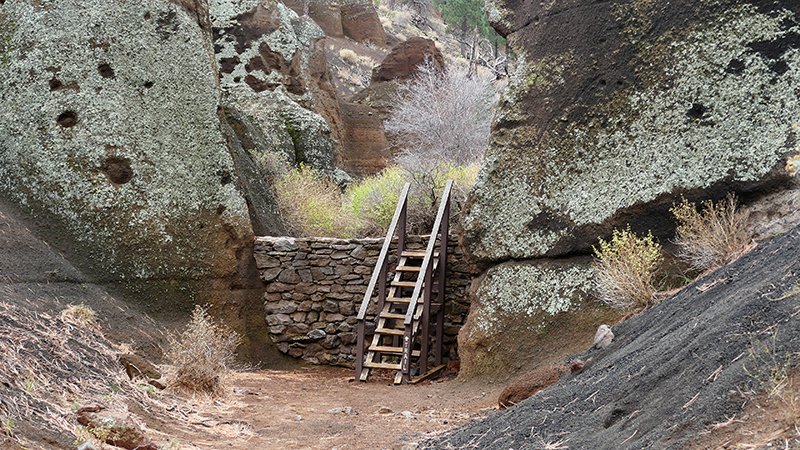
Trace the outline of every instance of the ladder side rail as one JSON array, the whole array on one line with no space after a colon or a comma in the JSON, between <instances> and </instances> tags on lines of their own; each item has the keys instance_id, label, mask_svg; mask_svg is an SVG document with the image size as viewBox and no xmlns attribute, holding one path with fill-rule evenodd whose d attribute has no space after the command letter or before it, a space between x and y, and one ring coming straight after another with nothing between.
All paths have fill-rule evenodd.
<instances>
[{"instance_id":1,"label":"ladder side rail","mask_svg":"<svg viewBox=\"0 0 800 450\"><path fill-rule=\"evenodd\" d=\"M452 187L452 180L448 180L445 187L429 241L423 261L421 266L420 273L425 273L431 270L431 261L436 242L436 237L440 230L444 214L445 206L449 204L448 201ZM404 325L409 325L413 322L413 318L418 300L422 291L424 277L421 276L417 279L404 321Z\"/></svg>"},{"instance_id":2,"label":"ladder side rail","mask_svg":"<svg viewBox=\"0 0 800 450\"><path fill-rule=\"evenodd\" d=\"M379 285L379 294L378 303L380 312L386 297L386 283L388 254L392 239L398 224L402 218L403 222L403 234L405 233L405 222L407 206L407 198L410 187L410 183L405 183L400 195L398 201L394 214L385 238L368 286L358 312L357 319L357 328L358 332L357 341L356 379L359 379L363 370L365 343L365 331L366 313L377 283ZM404 244L405 237L403 236L402 239Z\"/></svg>"},{"instance_id":3,"label":"ladder side rail","mask_svg":"<svg viewBox=\"0 0 800 450\"><path fill-rule=\"evenodd\" d=\"M406 183L403 188L391 223L376 264L376 269L386 264L390 245L401 216L405 216L404 212L407 204L407 198L410 184ZM365 318L367 309L369 304L380 274L379 270L374 270L366 291L357 316L358 321Z\"/></svg>"},{"instance_id":4,"label":"ladder side rail","mask_svg":"<svg viewBox=\"0 0 800 450\"><path fill-rule=\"evenodd\" d=\"M446 274L447 256L449 240L450 199L448 196L444 213L440 243L439 261L438 265L439 273L439 280L438 292L439 308L437 312L436 325L435 365L438 367L442 364L443 344L443 334L445 310L446 298Z\"/></svg>"},{"instance_id":5,"label":"ladder side rail","mask_svg":"<svg viewBox=\"0 0 800 450\"><path fill-rule=\"evenodd\" d=\"M423 303L423 309L421 321L421 339L420 362L420 375L427 373L427 357L429 349L429 335L430 313L432 289L432 269L425 272ZM435 240L435 236L431 236L431 240Z\"/></svg>"}]
</instances>

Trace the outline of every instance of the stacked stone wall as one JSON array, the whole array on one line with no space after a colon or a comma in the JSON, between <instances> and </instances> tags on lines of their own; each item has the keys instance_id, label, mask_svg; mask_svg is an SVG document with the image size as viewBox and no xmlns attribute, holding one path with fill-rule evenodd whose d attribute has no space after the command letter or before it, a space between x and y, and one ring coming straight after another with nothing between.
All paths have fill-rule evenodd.
<instances>
[{"instance_id":1,"label":"stacked stone wall","mask_svg":"<svg viewBox=\"0 0 800 450\"><path fill-rule=\"evenodd\" d=\"M356 318L384 239L360 239L257 237L254 256L266 289L264 296L269 335L280 351L314 364L327 364L354 367L357 335ZM448 242L448 254L444 335L443 339L445 362L457 359L457 335L466 318L469 308L468 295L474 269L463 261L462 250L452 236ZM374 298L367 311L367 339L371 339L377 307ZM427 243L427 236L409 236L407 240L406 249L422 249ZM389 260L390 277L396 262L396 239L392 244Z\"/></svg>"}]
</instances>

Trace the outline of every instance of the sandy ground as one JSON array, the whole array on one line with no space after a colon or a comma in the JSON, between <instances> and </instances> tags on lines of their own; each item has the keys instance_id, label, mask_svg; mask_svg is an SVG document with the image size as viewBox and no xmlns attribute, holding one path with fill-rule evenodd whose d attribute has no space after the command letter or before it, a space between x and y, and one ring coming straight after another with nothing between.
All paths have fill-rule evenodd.
<instances>
[{"instance_id":1,"label":"sandy ground","mask_svg":"<svg viewBox=\"0 0 800 450\"><path fill-rule=\"evenodd\" d=\"M291 371L260 371L237 373L228 382L229 395L219 400L198 398L188 403L176 402L176 407L186 409L181 412L192 426L177 432L172 426L169 435L150 436L161 442L171 440L164 447L211 449L400 449L404 443L415 442L427 433L437 433L483 417L494 411L501 386L470 384L451 379L420 383L416 385L393 385L388 376L371 376L367 383L355 382L353 371L342 368L314 367ZM160 428L155 424L148 424L148 428Z\"/></svg>"}]
</instances>

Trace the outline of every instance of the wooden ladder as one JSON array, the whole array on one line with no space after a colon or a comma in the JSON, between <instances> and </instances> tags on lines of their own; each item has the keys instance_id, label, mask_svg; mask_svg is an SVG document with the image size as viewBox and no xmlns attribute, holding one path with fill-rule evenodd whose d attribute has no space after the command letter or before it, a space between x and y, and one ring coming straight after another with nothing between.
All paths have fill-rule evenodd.
<instances>
[{"instance_id":1,"label":"wooden ladder","mask_svg":"<svg viewBox=\"0 0 800 450\"><path fill-rule=\"evenodd\" d=\"M449 199L453 181L447 181L426 250L406 250L405 245L405 221L409 184L404 186L392 221L358 315L358 334L356 364L356 379L366 381L371 369L395 369L395 385L410 381L410 366L412 357L419 361L419 374L424 375L427 371L429 344L430 316L435 313L435 330L436 334L435 359L437 366L441 364L444 319L445 277L449 215ZM365 350L366 332L366 313L377 284L378 288L375 328L370 345ZM398 225L397 262L392 278L388 283L389 290L386 294L388 270L388 250ZM419 336L419 349L415 349L415 342ZM438 271L438 275L435 284L433 274ZM436 303L431 299L436 294Z\"/></svg>"}]
</instances>

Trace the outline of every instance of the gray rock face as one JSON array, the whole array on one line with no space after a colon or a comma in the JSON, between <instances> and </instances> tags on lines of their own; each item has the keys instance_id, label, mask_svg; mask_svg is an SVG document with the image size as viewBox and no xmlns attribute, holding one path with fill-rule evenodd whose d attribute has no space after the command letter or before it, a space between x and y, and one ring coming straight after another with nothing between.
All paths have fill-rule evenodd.
<instances>
[{"instance_id":1,"label":"gray rock face","mask_svg":"<svg viewBox=\"0 0 800 450\"><path fill-rule=\"evenodd\" d=\"M271 91L255 92L246 85L240 84L225 88L224 101L227 117L244 149L258 167L262 179L274 178L276 166L285 165L306 164L338 183L348 184L352 179L345 172L335 167L338 145L331 135L331 130L325 119L320 115L301 106L281 87Z\"/></svg>"},{"instance_id":2,"label":"gray rock face","mask_svg":"<svg viewBox=\"0 0 800 450\"><path fill-rule=\"evenodd\" d=\"M248 236L252 236L246 205L233 180L233 161L222 135L217 111L219 93L206 34L181 7L163 1L139 0L123 3L104 0L91 0L83 2L4 2L0 7L4 46L0 77L0 181L4 194L50 218L81 243L85 261L105 276L118 279L229 277L238 272L237 250L248 245Z\"/></svg>"},{"instance_id":3,"label":"gray rock face","mask_svg":"<svg viewBox=\"0 0 800 450\"><path fill-rule=\"evenodd\" d=\"M649 229L665 238L671 227L667 210L677 193L696 198L719 198L727 191L763 193L787 180L782 166L796 139L792 124L800 114L800 103L791 95L800 83L794 73L800 68L799 5L788 0L761 7L743 0L700 5L684 1L662 4L635 2L599 2L584 0L522 4L492 0L490 17L522 58L501 103L485 165L473 191L465 219L465 236L469 251L478 258L488 260L550 256L587 251L596 238L630 222L636 232Z\"/></svg>"}]
</instances>

